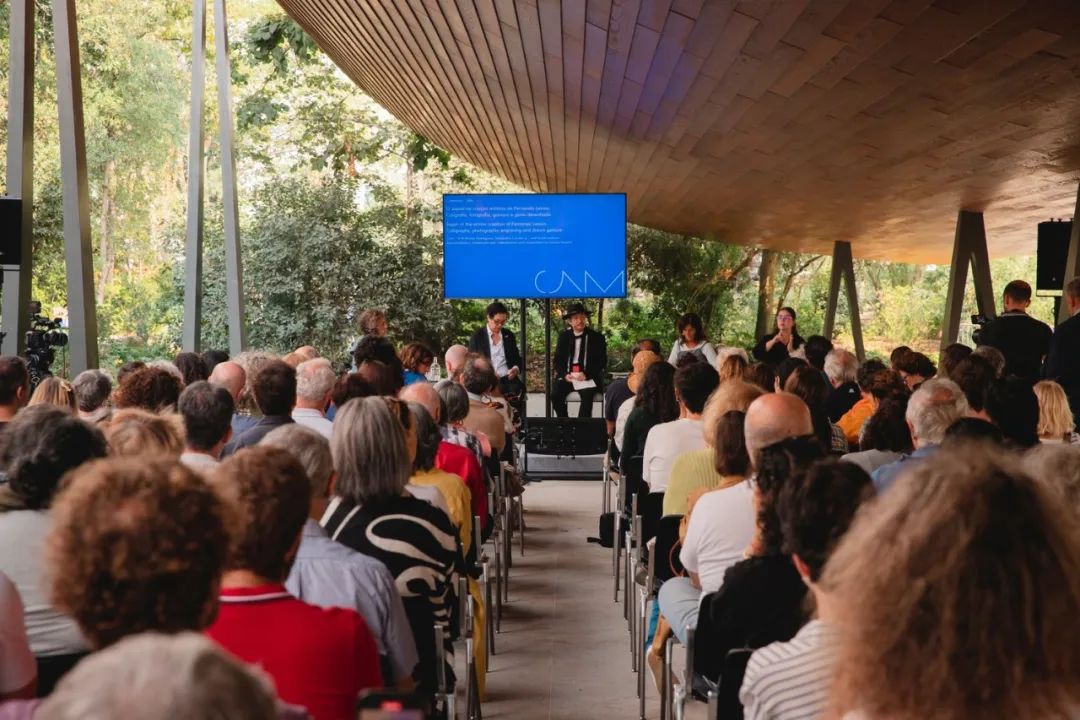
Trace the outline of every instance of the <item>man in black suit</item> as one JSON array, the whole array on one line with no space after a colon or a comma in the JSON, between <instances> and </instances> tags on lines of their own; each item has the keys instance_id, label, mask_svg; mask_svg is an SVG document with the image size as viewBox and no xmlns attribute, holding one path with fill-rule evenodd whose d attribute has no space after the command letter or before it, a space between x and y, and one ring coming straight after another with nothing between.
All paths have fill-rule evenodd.
<instances>
[{"instance_id":1,"label":"man in black suit","mask_svg":"<svg viewBox=\"0 0 1080 720\"><path fill-rule=\"evenodd\" d=\"M1080 418L1080 341L1080 276L1071 280L1066 287L1064 298L1070 314L1069 318L1057 326L1048 353L1044 373L1047 379L1055 380L1062 386L1067 396L1075 418Z\"/></svg>"},{"instance_id":2,"label":"man in black suit","mask_svg":"<svg viewBox=\"0 0 1080 720\"><path fill-rule=\"evenodd\" d=\"M524 385L521 379L523 367L523 362L514 333L504 327L510 313L503 303L496 301L488 305L486 309L487 322L485 326L477 329L470 338L468 347L470 352L478 353L489 359L499 379L499 385L503 396L512 401L523 396Z\"/></svg>"},{"instance_id":3,"label":"man in black suit","mask_svg":"<svg viewBox=\"0 0 1080 720\"><path fill-rule=\"evenodd\" d=\"M1005 374L1019 376L1032 385L1039 379L1052 337L1052 331L1049 326L1027 314L1027 309L1031 304L1032 287L1024 280L1013 280L1005 286L1003 298L1003 313L986 324L979 333L978 344L992 346L1001 351L1006 360Z\"/></svg>"},{"instance_id":4,"label":"man in black suit","mask_svg":"<svg viewBox=\"0 0 1080 720\"><path fill-rule=\"evenodd\" d=\"M582 304L574 302L563 311L563 319L571 327L560 334L556 347L554 361L555 376L551 399L552 407L558 417L567 417L567 396L574 391L573 381L592 381L595 386L578 390L581 401L577 417L592 417L594 396L602 389L603 377L607 363L606 341L603 335L587 326L589 313Z\"/></svg>"}]
</instances>

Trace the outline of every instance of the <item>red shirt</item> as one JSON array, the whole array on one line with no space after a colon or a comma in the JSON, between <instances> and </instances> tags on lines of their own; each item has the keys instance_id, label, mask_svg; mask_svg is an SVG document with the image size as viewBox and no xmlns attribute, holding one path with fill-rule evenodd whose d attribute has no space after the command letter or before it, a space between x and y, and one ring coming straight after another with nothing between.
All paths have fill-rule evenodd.
<instances>
[{"instance_id":1,"label":"red shirt","mask_svg":"<svg viewBox=\"0 0 1080 720\"><path fill-rule=\"evenodd\" d=\"M481 527L486 528L488 511L487 494L482 469L474 453L465 447L441 441L436 456L435 465L438 469L459 476L470 490L473 515L481 517Z\"/></svg>"},{"instance_id":2,"label":"red shirt","mask_svg":"<svg viewBox=\"0 0 1080 720\"><path fill-rule=\"evenodd\" d=\"M357 695L364 689L382 687L383 683L376 644L362 617L354 610L342 608L325 609L305 603L289 595L282 584L273 584L252 588L222 589L218 615L206 634L237 658L261 668L273 678L280 700L305 707L314 720L355 720Z\"/></svg>"}]
</instances>

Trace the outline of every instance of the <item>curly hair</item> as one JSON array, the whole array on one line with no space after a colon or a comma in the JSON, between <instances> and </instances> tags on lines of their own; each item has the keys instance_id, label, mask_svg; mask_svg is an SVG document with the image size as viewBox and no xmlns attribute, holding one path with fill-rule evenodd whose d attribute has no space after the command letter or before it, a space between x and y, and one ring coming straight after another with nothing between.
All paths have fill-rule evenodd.
<instances>
[{"instance_id":1,"label":"curly hair","mask_svg":"<svg viewBox=\"0 0 1080 720\"><path fill-rule=\"evenodd\" d=\"M115 412L104 429L111 456L132 457L149 454L160 454L176 459L184 450L184 432L181 417L174 415L160 415L138 408L127 408Z\"/></svg>"},{"instance_id":2,"label":"curly hair","mask_svg":"<svg viewBox=\"0 0 1080 720\"><path fill-rule=\"evenodd\" d=\"M910 452L913 448L913 442L905 418L908 401L907 395L895 395L887 398L880 403L874 412L866 421L861 432L859 444L861 450L876 450L898 452Z\"/></svg>"},{"instance_id":3,"label":"curly hair","mask_svg":"<svg viewBox=\"0 0 1080 720\"><path fill-rule=\"evenodd\" d=\"M833 714L856 710L870 718L957 720L1067 717L1080 703L1080 560L1080 530L1074 508L1067 507L1051 484L1023 472L1018 457L984 444L973 444L935 455L934 462L915 465L859 516L827 564L822 584L833 600L839 640L833 690Z\"/></svg>"},{"instance_id":4,"label":"curly hair","mask_svg":"<svg viewBox=\"0 0 1080 720\"><path fill-rule=\"evenodd\" d=\"M46 558L50 569L52 602L74 618L91 645L99 649L130 635L152 630L170 633L206 628L214 617L218 589L228 547L227 508L201 477L177 462L160 458L124 458L95 461L74 472L58 495L52 512L53 526L46 543Z\"/></svg>"},{"instance_id":5,"label":"curly hair","mask_svg":"<svg viewBox=\"0 0 1080 720\"><path fill-rule=\"evenodd\" d=\"M667 422L676 419L679 415L679 409L675 394L675 368L668 363L662 362L656 362L647 369L641 384L640 392L636 395L634 407L641 407L659 423Z\"/></svg>"},{"instance_id":6,"label":"curly hair","mask_svg":"<svg viewBox=\"0 0 1080 720\"><path fill-rule=\"evenodd\" d=\"M434 354L432 350L422 343L417 342L413 342L406 345L402 350L400 356L401 363L405 369L418 372L417 368L421 365L426 364L430 365L434 359Z\"/></svg>"},{"instance_id":7,"label":"curly hair","mask_svg":"<svg viewBox=\"0 0 1080 720\"><path fill-rule=\"evenodd\" d=\"M755 480L758 496L757 522L761 549L764 554L781 554L783 545L783 537L777 505L781 493L800 471L825 456L820 442L812 435L785 439L761 449Z\"/></svg>"},{"instance_id":8,"label":"curly hair","mask_svg":"<svg viewBox=\"0 0 1080 720\"><path fill-rule=\"evenodd\" d=\"M123 378L113 396L113 404L118 409L134 407L156 412L161 410L175 407L182 389L182 381L166 370L155 367L145 367L134 371Z\"/></svg>"},{"instance_id":9,"label":"curly hair","mask_svg":"<svg viewBox=\"0 0 1080 720\"><path fill-rule=\"evenodd\" d=\"M678 318L676 325L680 341L682 339L685 329L689 327L693 330L693 338L695 342L705 342L707 338L701 316L694 313L685 313Z\"/></svg>"},{"instance_id":10,"label":"curly hair","mask_svg":"<svg viewBox=\"0 0 1080 720\"><path fill-rule=\"evenodd\" d=\"M45 404L24 409L17 414L0 435L0 467L6 476L10 489L31 509L39 509L48 507L64 474L86 462L106 455L106 441L100 430L76 417L70 412L58 406Z\"/></svg>"},{"instance_id":11,"label":"curly hair","mask_svg":"<svg viewBox=\"0 0 1080 720\"><path fill-rule=\"evenodd\" d=\"M240 450L220 464L211 477L214 486L236 512L236 525L227 565L228 569L245 569L274 582L284 581L291 563L288 553L295 542L309 513L311 498L311 485L304 468L290 452L279 447L258 446Z\"/></svg>"}]
</instances>

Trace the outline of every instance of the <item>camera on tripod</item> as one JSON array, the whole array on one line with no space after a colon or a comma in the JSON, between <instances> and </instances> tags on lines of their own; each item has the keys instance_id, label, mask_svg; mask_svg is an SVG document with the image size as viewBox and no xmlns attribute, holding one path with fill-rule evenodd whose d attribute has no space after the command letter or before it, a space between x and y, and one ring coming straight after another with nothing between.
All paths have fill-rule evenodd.
<instances>
[{"instance_id":1,"label":"camera on tripod","mask_svg":"<svg viewBox=\"0 0 1080 720\"><path fill-rule=\"evenodd\" d=\"M61 318L49 319L41 314L41 303L33 300L30 304L30 329L26 334L26 358L32 387L36 387L43 378L51 375L51 365L56 357L54 348L67 346L69 337L62 328Z\"/></svg>"},{"instance_id":2,"label":"camera on tripod","mask_svg":"<svg viewBox=\"0 0 1080 720\"><path fill-rule=\"evenodd\" d=\"M978 346L982 332L982 331L991 320L988 316L981 314L976 314L971 316L972 325L975 326L972 333L972 342Z\"/></svg>"}]
</instances>

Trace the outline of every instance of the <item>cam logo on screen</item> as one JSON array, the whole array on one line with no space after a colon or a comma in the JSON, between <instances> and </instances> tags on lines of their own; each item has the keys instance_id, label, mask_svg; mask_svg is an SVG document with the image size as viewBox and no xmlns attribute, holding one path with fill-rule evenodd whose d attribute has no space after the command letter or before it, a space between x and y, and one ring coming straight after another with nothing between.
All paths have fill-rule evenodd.
<instances>
[{"instance_id":1,"label":"cam logo on screen","mask_svg":"<svg viewBox=\"0 0 1080 720\"><path fill-rule=\"evenodd\" d=\"M587 297L591 282L601 295L607 295L614 285L621 291L625 272L620 272L606 285L596 280L589 271L584 271L582 281L580 285L564 270L559 272L558 285L553 288L546 289L541 285L549 285L551 281L547 279L542 281L542 277L550 272L546 270L541 270L534 276L534 286L541 295L558 295L567 283L575 289L579 296Z\"/></svg>"}]
</instances>

